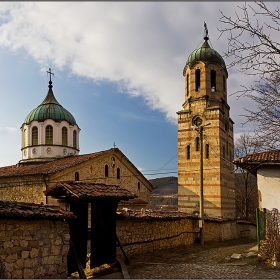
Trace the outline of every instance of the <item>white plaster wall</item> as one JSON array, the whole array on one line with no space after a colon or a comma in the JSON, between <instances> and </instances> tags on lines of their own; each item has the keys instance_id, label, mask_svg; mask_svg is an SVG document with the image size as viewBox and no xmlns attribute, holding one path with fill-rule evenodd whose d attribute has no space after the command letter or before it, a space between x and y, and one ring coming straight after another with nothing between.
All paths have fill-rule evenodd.
<instances>
[{"instance_id":1,"label":"white plaster wall","mask_svg":"<svg viewBox=\"0 0 280 280\"><path fill-rule=\"evenodd\" d=\"M280 210L280 165L271 165L269 166L265 166L258 168L257 174L258 188L261 193L261 196L260 207L270 210L273 208L276 208Z\"/></svg>"},{"instance_id":2,"label":"white plaster wall","mask_svg":"<svg viewBox=\"0 0 280 280\"><path fill-rule=\"evenodd\" d=\"M66 156L70 154L74 154L75 155L79 154L79 134L80 130L77 125L71 126L68 122L64 121L57 123L50 119L46 119L42 124L37 121L33 121L28 125L24 124L21 129L22 133L22 159L30 159L46 157L61 157ZM47 125L51 125L53 128L53 145L45 145L45 130ZM32 129L35 125L38 129L38 145L32 147ZM68 146L62 146L62 128L66 126L68 133ZM76 130L77 134L77 149L73 149L73 131ZM28 137L27 141L27 147L24 147L24 132L26 128ZM47 148L51 148L51 152L47 153ZM33 152L35 147L36 153Z\"/></svg>"}]
</instances>

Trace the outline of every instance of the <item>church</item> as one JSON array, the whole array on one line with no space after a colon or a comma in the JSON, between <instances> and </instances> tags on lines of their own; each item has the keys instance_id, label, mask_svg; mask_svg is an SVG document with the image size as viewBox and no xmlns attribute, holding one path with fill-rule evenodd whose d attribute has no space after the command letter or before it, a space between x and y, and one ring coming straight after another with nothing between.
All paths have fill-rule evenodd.
<instances>
[{"instance_id":1,"label":"church","mask_svg":"<svg viewBox=\"0 0 280 280\"><path fill-rule=\"evenodd\" d=\"M119 202L119 208L125 207L132 209L139 209L144 208L149 209L150 205L150 194L154 187L122 152L116 147L107 150L95 152L90 154L79 155L79 137L80 129L73 115L60 104L54 96L51 76L52 74L49 68L50 79L48 87L48 91L42 103L30 112L26 117L21 127L21 146L22 158L16 165L0 167L0 196L2 200L19 201L47 204L57 204L57 200L47 196L42 192L62 181L81 181L96 184L115 185L130 191L137 196L137 198ZM67 209L67 205L59 203L62 207Z\"/></svg>"},{"instance_id":2,"label":"church","mask_svg":"<svg viewBox=\"0 0 280 280\"><path fill-rule=\"evenodd\" d=\"M229 114L230 108L227 102L227 82L228 74L225 62L219 53L209 46L209 41L208 30L205 23L204 41L201 47L193 51L189 56L183 70L184 82L184 97L183 110L177 112L178 118L178 210L192 214L196 214L200 212L201 197L203 197L204 215L210 217L231 218L235 218L235 193L233 165L232 164L234 153L233 122Z\"/></svg>"}]
</instances>

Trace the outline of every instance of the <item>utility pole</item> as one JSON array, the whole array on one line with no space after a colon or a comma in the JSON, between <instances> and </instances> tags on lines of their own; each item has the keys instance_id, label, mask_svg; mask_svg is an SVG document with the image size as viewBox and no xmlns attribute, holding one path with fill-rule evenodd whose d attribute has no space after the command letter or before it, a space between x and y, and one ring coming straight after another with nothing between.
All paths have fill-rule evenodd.
<instances>
[{"instance_id":1,"label":"utility pole","mask_svg":"<svg viewBox=\"0 0 280 280\"><path fill-rule=\"evenodd\" d=\"M199 216L201 225L200 230L200 244L203 245L204 245L204 196L203 177L203 132L204 126L201 125L199 128L200 149L200 209Z\"/></svg>"},{"instance_id":2,"label":"utility pole","mask_svg":"<svg viewBox=\"0 0 280 280\"><path fill-rule=\"evenodd\" d=\"M200 238L200 244L204 246L204 195L203 176L203 133L204 127L210 125L209 121L203 125L202 124L202 119L198 117L194 123L195 125L191 127L197 131L198 131L199 135L200 161L200 189L199 204L200 208L199 215Z\"/></svg>"}]
</instances>

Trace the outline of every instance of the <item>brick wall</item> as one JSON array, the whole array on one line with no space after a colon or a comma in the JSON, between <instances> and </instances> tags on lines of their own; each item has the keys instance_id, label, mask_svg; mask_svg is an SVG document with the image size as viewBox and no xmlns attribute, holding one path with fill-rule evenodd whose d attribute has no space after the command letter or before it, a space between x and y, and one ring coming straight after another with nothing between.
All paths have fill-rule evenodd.
<instances>
[{"instance_id":1,"label":"brick wall","mask_svg":"<svg viewBox=\"0 0 280 280\"><path fill-rule=\"evenodd\" d=\"M0 219L0 256L4 262L10 278L47 278L51 279L56 278L67 278L67 256L69 248L69 230L67 222L59 220L54 221L50 220L33 220L11 219Z\"/></svg>"}]
</instances>

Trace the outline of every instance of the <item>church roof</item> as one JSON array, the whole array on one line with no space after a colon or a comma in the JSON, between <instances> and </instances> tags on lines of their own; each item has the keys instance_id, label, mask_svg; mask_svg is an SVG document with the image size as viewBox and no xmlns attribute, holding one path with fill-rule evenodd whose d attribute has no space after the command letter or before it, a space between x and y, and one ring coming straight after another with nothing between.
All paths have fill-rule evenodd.
<instances>
[{"instance_id":1,"label":"church roof","mask_svg":"<svg viewBox=\"0 0 280 280\"><path fill-rule=\"evenodd\" d=\"M117 148L111 148L111 149L83 155L74 155L67 157L59 158L54 160L50 162L22 165L20 164L9 166L4 167L0 167L0 179L6 177L20 176L37 175L43 175L52 174L66 169L67 168L72 167L87 161L98 157L103 155L110 154L114 152L116 156L118 154L122 159L127 161L134 169L137 175L145 179L149 185L151 190L155 188L152 185L124 154Z\"/></svg>"},{"instance_id":2,"label":"church roof","mask_svg":"<svg viewBox=\"0 0 280 280\"><path fill-rule=\"evenodd\" d=\"M52 119L56 122L60 122L64 120L68 122L71 126L76 124L76 122L72 114L62 106L59 103L56 99L53 93L52 88L52 82L50 79L49 84L49 89L47 94L45 98L41 104L30 112L25 119L24 123L29 124L33 121L43 122L48 119Z\"/></svg>"},{"instance_id":3,"label":"church roof","mask_svg":"<svg viewBox=\"0 0 280 280\"><path fill-rule=\"evenodd\" d=\"M44 192L46 196L52 196L56 198L60 198L60 196L67 199L73 199L86 200L110 198L119 200L126 199L124 200L136 198L137 196L128 190L115 185L108 185L99 183L95 183L79 181L64 181L58 183L54 186L48 189Z\"/></svg>"},{"instance_id":4,"label":"church roof","mask_svg":"<svg viewBox=\"0 0 280 280\"><path fill-rule=\"evenodd\" d=\"M102 151L94 153L88 154L65 157L60 159L56 159L53 161L44 163L40 163L24 165L19 164L10 166L2 167L0 169L0 178L3 177L21 176L30 175L34 175L51 174L65 169L66 168L73 166L94 158L106 153L112 150L111 148L110 150Z\"/></svg>"}]
</instances>

